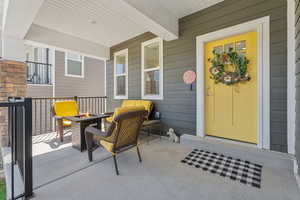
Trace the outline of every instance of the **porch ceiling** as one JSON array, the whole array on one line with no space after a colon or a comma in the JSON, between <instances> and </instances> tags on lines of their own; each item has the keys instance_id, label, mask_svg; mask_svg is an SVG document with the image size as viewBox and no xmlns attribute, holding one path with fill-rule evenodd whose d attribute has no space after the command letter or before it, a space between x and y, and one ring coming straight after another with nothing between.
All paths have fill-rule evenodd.
<instances>
[{"instance_id":1,"label":"porch ceiling","mask_svg":"<svg viewBox=\"0 0 300 200\"><path fill-rule=\"evenodd\" d=\"M63 33L84 39L96 43L109 47L148 31L152 32L167 39L174 39L178 34L178 19L182 17L220 2L224 0L184 0L166 0L162 1L158 0L154 0L150 1L146 0L94 0L46 0L42 6L34 21L34 24Z\"/></svg>"}]
</instances>

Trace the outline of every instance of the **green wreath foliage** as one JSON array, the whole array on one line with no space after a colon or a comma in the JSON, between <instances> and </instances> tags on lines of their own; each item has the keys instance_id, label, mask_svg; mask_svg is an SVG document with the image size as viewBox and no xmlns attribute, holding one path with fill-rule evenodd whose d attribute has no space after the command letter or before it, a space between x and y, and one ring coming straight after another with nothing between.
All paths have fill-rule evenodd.
<instances>
[{"instance_id":1,"label":"green wreath foliage","mask_svg":"<svg viewBox=\"0 0 300 200\"><path fill-rule=\"evenodd\" d=\"M249 63L249 60L244 55L237 52L230 48L228 52L224 52L218 53L214 50L213 53L214 57L212 59L208 59L211 64L211 66L209 69L211 76L210 78L214 80L216 84L217 83L222 83L226 85L231 85L242 82L250 81L251 78L247 72L247 68ZM229 70L227 69L231 66L233 70Z\"/></svg>"}]
</instances>

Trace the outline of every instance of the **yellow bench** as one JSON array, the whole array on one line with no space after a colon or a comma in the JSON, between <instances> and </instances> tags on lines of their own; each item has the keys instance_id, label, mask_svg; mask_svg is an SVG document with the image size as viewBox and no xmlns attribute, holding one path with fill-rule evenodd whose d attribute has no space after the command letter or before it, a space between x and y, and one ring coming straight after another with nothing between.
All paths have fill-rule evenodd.
<instances>
[{"instance_id":1,"label":"yellow bench","mask_svg":"<svg viewBox=\"0 0 300 200\"><path fill-rule=\"evenodd\" d=\"M134 111L138 108L136 107L140 108L143 107L148 113L146 117L146 120L148 120L153 108L153 103L151 101L143 100L123 100L121 107L123 112L125 108L126 111ZM115 116L117 116L118 113L114 112L113 116L106 118L107 122L111 123ZM116 110L117 112L117 109Z\"/></svg>"}]
</instances>

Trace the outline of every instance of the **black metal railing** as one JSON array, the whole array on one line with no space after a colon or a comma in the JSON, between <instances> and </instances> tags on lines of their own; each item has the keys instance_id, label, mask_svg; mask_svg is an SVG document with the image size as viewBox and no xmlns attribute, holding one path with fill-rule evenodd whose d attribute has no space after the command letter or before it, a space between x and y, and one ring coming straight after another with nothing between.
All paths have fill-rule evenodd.
<instances>
[{"instance_id":1,"label":"black metal railing","mask_svg":"<svg viewBox=\"0 0 300 200\"><path fill-rule=\"evenodd\" d=\"M52 64L34 62L28 61L26 61L27 65L27 83L30 84L52 84Z\"/></svg>"},{"instance_id":2,"label":"black metal railing","mask_svg":"<svg viewBox=\"0 0 300 200\"><path fill-rule=\"evenodd\" d=\"M52 109L53 102L60 101L73 100L77 101L79 112L80 113L87 113L100 114L106 112L106 103L107 97L78 97L74 96L76 97L65 97L43 98L32 98L32 102L33 106L32 105L33 119L32 125L33 129L33 135L38 135L52 132L56 131L56 120L54 120Z\"/></svg>"},{"instance_id":3,"label":"black metal railing","mask_svg":"<svg viewBox=\"0 0 300 200\"><path fill-rule=\"evenodd\" d=\"M0 102L1 109L8 109L8 129L9 143L11 158L11 162L10 166L11 170L10 176L10 183L6 186L10 186L10 190L11 194L10 199L14 200L17 199L31 197L33 193L32 178L32 98L9 98L7 102ZM16 195L16 186L15 181L18 173L21 177L23 182L24 189L19 192L21 188L18 188L18 192Z\"/></svg>"}]
</instances>

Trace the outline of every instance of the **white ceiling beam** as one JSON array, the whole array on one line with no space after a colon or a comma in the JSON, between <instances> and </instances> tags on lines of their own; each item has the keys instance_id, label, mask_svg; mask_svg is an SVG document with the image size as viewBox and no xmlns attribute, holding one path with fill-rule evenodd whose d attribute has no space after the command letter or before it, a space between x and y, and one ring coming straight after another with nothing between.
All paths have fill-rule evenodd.
<instances>
[{"instance_id":1,"label":"white ceiling beam","mask_svg":"<svg viewBox=\"0 0 300 200\"><path fill-rule=\"evenodd\" d=\"M143 27L147 30L168 41L178 39L178 18L172 13L168 10L156 3L156 1L146 0L104 0L100 2L102 3L112 11L117 13L125 17L139 25Z\"/></svg>"},{"instance_id":2,"label":"white ceiling beam","mask_svg":"<svg viewBox=\"0 0 300 200\"><path fill-rule=\"evenodd\" d=\"M44 1L45 0L5 0L4 3L3 8L2 35L7 36L14 37L18 39L23 39L25 36L34 20L34 19L38 12Z\"/></svg>"},{"instance_id":3,"label":"white ceiling beam","mask_svg":"<svg viewBox=\"0 0 300 200\"><path fill-rule=\"evenodd\" d=\"M25 37L27 44L35 45L40 46L41 44L45 47L49 47L57 49L57 50L74 52L82 55L91 57L104 60L108 60L110 56L110 52L108 47L92 42L79 38L66 34L59 32L40 26L33 24Z\"/></svg>"}]
</instances>

